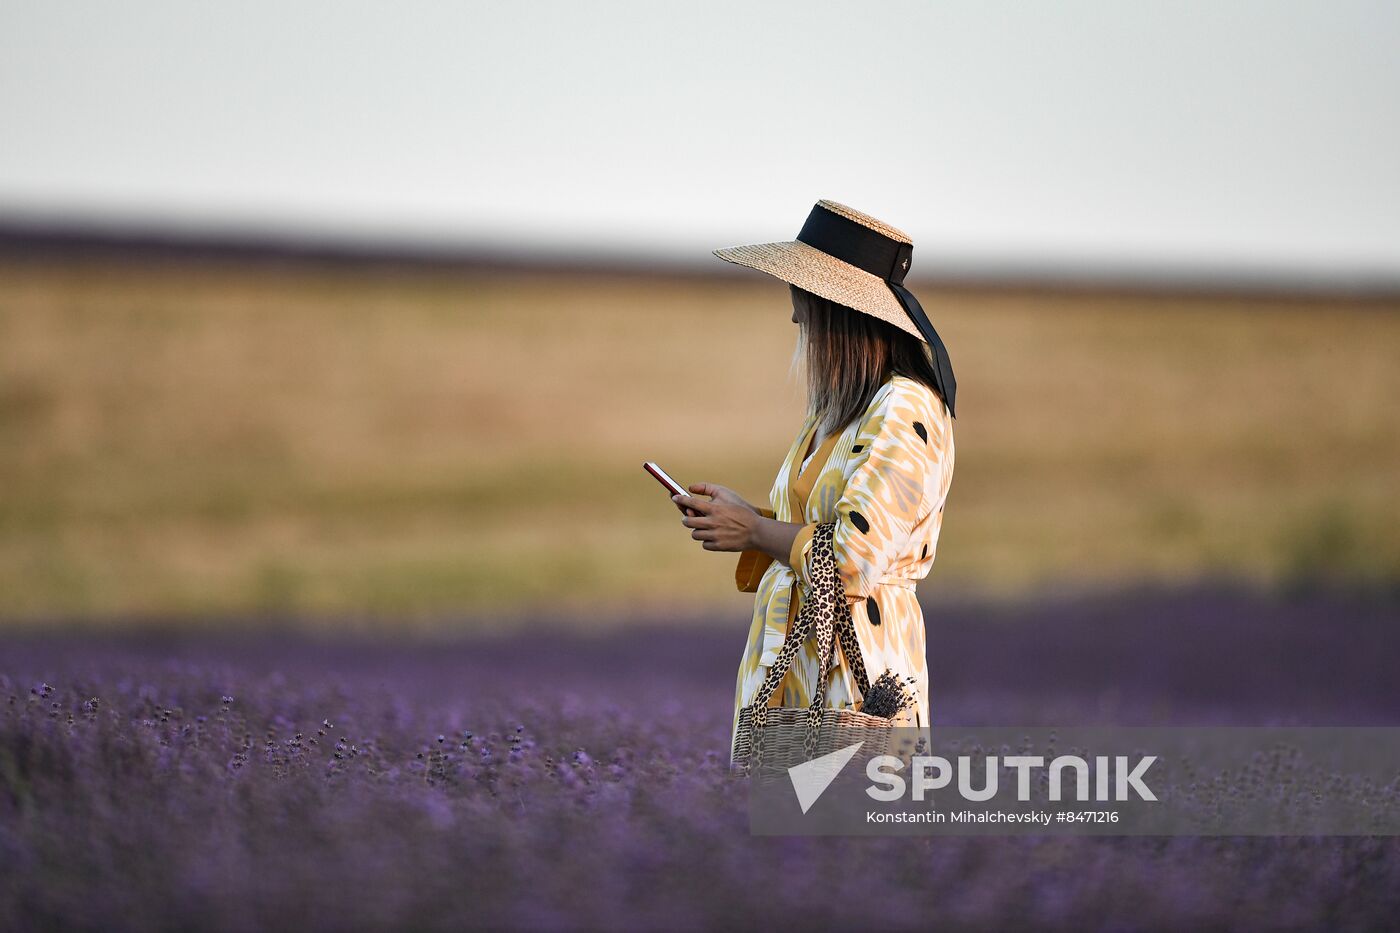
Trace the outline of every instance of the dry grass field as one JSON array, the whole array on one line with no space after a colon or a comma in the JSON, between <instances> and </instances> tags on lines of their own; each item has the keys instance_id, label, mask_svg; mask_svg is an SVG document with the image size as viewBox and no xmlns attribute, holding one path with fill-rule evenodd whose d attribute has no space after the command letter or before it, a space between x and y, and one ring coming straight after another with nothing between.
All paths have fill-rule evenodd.
<instances>
[{"instance_id":1,"label":"dry grass field","mask_svg":"<svg viewBox=\"0 0 1400 933\"><path fill-rule=\"evenodd\" d=\"M801 419L801 388L788 373L795 332L785 287L755 274L752 282L368 271L300 266L0 264L0 618L298 615L413 620L448 614L569 610L595 615L661 605L746 613L751 596L733 591L733 557L702 551L639 464L654 458L683 481L720 481L761 502ZM956 472L935 571L920 593L1012 595L1043 587L1232 578L1274 587L1315 580L1389 584L1400 577L1400 352L1400 302L1181 297L924 288L918 292L950 345L960 381Z\"/></svg>"}]
</instances>

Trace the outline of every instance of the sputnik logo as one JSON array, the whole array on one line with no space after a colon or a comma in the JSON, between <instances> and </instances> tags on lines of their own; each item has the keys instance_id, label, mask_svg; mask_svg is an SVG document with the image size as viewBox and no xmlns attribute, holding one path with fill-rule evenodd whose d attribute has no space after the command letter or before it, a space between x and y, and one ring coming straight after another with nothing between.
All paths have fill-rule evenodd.
<instances>
[{"instance_id":1,"label":"sputnik logo","mask_svg":"<svg viewBox=\"0 0 1400 933\"><path fill-rule=\"evenodd\" d=\"M841 749L792 767L787 770L804 816L827 789L864 743L859 742Z\"/></svg>"}]
</instances>

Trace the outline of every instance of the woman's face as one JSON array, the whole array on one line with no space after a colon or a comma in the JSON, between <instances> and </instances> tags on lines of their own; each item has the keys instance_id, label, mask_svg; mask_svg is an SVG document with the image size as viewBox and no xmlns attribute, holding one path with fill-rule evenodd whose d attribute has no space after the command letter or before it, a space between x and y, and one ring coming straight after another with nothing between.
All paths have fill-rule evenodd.
<instances>
[{"instance_id":1,"label":"woman's face","mask_svg":"<svg viewBox=\"0 0 1400 933\"><path fill-rule=\"evenodd\" d=\"M796 324L800 324L805 320L806 314L806 307L801 293L795 289L790 289L793 307L792 322Z\"/></svg>"}]
</instances>

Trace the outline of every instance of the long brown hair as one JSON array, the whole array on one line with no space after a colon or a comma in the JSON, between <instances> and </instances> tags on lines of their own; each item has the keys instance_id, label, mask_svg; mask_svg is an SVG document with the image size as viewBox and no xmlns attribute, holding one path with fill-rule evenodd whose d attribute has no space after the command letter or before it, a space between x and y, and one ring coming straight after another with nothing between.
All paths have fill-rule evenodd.
<instances>
[{"instance_id":1,"label":"long brown hair","mask_svg":"<svg viewBox=\"0 0 1400 933\"><path fill-rule=\"evenodd\" d=\"M877 390L894 375L903 375L925 384L939 396L934 366L928 344L913 335L871 315L862 313L790 284L793 299L805 308L805 320L801 325L792 364L805 360L808 391L808 415L818 415L817 434L824 437L841 429L863 413Z\"/></svg>"}]
</instances>

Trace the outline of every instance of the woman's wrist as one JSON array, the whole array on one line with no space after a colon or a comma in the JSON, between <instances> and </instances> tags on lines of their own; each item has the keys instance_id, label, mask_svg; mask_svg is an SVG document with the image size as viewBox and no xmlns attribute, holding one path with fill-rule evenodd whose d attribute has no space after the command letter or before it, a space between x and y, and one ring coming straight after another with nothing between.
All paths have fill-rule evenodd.
<instances>
[{"instance_id":1,"label":"woman's wrist","mask_svg":"<svg viewBox=\"0 0 1400 933\"><path fill-rule=\"evenodd\" d=\"M800 523L791 523L765 517L760 514L751 528L748 549L759 550L788 566L791 546L798 533L805 526Z\"/></svg>"}]
</instances>

